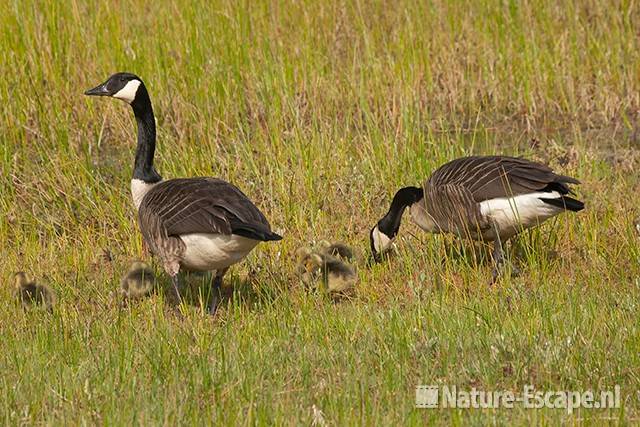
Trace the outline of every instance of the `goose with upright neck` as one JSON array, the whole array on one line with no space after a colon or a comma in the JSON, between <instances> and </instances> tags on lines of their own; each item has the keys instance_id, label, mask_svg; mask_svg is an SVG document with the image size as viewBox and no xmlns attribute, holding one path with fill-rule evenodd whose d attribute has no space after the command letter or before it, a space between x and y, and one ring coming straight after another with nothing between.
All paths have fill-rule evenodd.
<instances>
[{"instance_id":1,"label":"goose with upright neck","mask_svg":"<svg viewBox=\"0 0 640 427\"><path fill-rule=\"evenodd\" d=\"M273 232L268 221L262 213L244 193L235 186L221 179L205 177L183 178L164 180L155 169L153 164L156 144L156 127L152 105L146 86L137 75L129 73L116 73L101 84L84 92L90 96L108 96L127 102L132 107L137 125L137 143L131 187L133 203L138 212L138 220L143 239L153 253L161 259L164 269L171 277L176 296L179 300L181 285L178 274L181 270L200 271L216 271L208 307L211 313L215 312L220 299L220 289L223 277L230 266L244 259L259 242L280 240L281 236Z\"/></svg>"},{"instance_id":2,"label":"goose with upright neck","mask_svg":"<svg viewBox=\"0 0 640 427\"><path fill-rule=\"evenodd\" d=\"M135 208L138 210L145 194L156 184L163 179L155 169L153 164L155 152L156 138L156 130L154 113L148 92L141 79L130 73L115 73L106 82L92 89L86 91L84 95L95 96L109 96L121 100L130 104L133 110L137 125L137 145L134 164L133 175L131 181L131 193Z\"/></svg>"}]
</instances>

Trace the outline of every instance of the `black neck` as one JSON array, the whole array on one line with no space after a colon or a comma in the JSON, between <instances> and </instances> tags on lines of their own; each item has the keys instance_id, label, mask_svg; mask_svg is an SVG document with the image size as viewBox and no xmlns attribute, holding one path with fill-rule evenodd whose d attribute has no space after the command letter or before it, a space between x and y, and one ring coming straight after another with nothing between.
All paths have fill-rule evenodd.
<instances>
[{"instance_id":1,"label":"black neck","mask_svg":"<svg viewBox=\"0 0 640 427\"><path fill-rule=\"evenodd\" d=\"M133 176L134 179L139 179L145 182L150 183L159 182L162 178L154 169L153 164L156 136L155 120L151 103L148 92L142 83L137 91L135 98L131 104L134 112L137 124L137 145Z\"/></svg>"},{"instance_id":2,"label":"black neck","mask_svg":"<svg viewBox=\"0 0 640 427\"><path fill-rule=\"evenodd\" d=\"M419 201L423 198L423 189L415 187L406 187L399 190L394 197L388 212L378 223L378 230L382 232L386 235L391 238L395 237L400 227L401 220L404 210L408 207Z\"/></svg>"}]
</instances>

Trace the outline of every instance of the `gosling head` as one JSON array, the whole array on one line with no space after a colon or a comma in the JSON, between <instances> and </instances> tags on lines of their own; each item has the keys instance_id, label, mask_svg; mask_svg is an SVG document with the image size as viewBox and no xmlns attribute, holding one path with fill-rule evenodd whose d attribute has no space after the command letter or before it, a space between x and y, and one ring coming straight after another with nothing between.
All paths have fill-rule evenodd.
<instances>
[{"instance_id":1,"label":"gosling head","mask_svg":"<svg viewBox=\"0 0 640 427\"><path fill-rule=\"evenodd\" d=\"M323 260L321 256L313 251L307 247L301 247L296 251L296 255L298 266L298 272L305 272L309 273L314 271L319 268L323 264Z\"/></svg>"},{"instance_id":2,"label":"gosling head","mask_svg":"<svg viewBox=\"0 0 640 427\"><path fill-rule=\"evenodd\" d=\"M300 263L309 255L313 252L312 251L309 247L304 246L299 248L298 248L295 253L295 257L297 262Z\"/></svg>"},{"instance_id":3,"label":"gosling head","mask_svg":"<svg viewBox=\"0 0 640 427\"><path fill-rule=\"evenodd\" d=\"M350 262L355 261L356 257L356 252L349 246L341 242L337 242L331 243L325 240L322 240L318 242L317 246L320 252L324 254L329 256L336 257L344 261Z\"/></svg>"},{"instance_id":4,"label":"gosling head","mask_svg":"<svg viewBox=\"0 0 640 427\"><path fill-rule=\"evenodd\" d=\"M90 96L107 96L122 100L133 105L136 98L141 97L144 93L148 97L146 90L142 81L139 77L134 74L125 72L119 72L111 76L103 83L91 89L87 90L84 94Z\"/></svg>"},{"instance_id":5,"label":"gosling head","mask_svg":"<svg viewBox=\"0 0 640 427\"><path fill-rule=\"evenodd\" d=\"M17 289L23 287L29 283L29 280L25 272L16 272L14 276L14 287Z\"/></svg>"},{"instance_id":6,"label":"gosling head","mask_svg":"<svg viewBox=\"0 0 640 427\"><path fill-rule=\"evenodd\" d=\"M131 272L139 270L144 270L149 269L149 265L141 261L134 261L130 266L128 271Z\"/></svg>"},{"instance_id":7,"label":"gosling head","mask_svg":"<svg viewBox=\"0 0 640 427\"><path fill-rule=\"evenodd\" d=\"M307 272L311 272L318 269L323 266L323 259L320 255L316 253L312 253L305 258L304 262L304 266Z\"/></svg>"},{"instance_id":8,"label":"gosling head","mask_svg":"<svg viewBox=\"0 0 640 427\"><path fill-rule=\"evenodd\" d=\"M328 240L319 240L316 245L318 249L324 252L325 252L329 251L332 245Z\"/></svg>"}]
</instances>

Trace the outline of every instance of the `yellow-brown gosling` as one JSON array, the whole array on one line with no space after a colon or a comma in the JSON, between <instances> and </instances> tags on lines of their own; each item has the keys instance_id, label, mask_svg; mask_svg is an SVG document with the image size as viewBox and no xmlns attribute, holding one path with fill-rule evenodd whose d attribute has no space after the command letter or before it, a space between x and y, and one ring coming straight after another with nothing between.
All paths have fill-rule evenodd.
<instances>
[{"instance_id":1,"label":"yellow-brown gosling","mask_svg":"<svg viewBox=\"0 0 640 427\"><path fill-rule=\"evenodd\" d=\"M327 291L332 294L344 294L353 289L357 280L357 275L354 268L348 264L334 257L328 256L324 256L323 275L323 282Z\"/></svg>"},{"instance_id":2,"label":"yellow-brown gosling","mask_svg":"<svg viewBox=\"0 0 640 427\"><path fill-rule=\"evenodd\" d=\"M139 299L149 295L153 288L155 280L155 276L153 270L146 263L139 261L135 261L131 265L125 276L121 279L121 292L124 297L130 299Z\"/></svg>"},{"instance_id":3,"label":"yellow-brown gosling","mask_svg":"<svg viewBox=\"0 0 640 427\"><path fill-rule=\"evenodd\" d=\"M332 243L326 240L322 240L318 242L317 246L320 252L340 259L347 262L352 262L356 260L356 255L353 249L347 245L341 242L336 242Z\"/></svg>"},{"instance_id":4,"label":"yellow-brown gosling","mask_svg":"<svg viewBox=\"0 0 640 427\"><path fill-rule=\"evenodd\" d=\"M25 308L32 305L37 305L45 307L48 311L52 312L55 301L55 294L49 287L37 283L29 278L25 272L19 272L14 275L14 290L15 296L22 305Z\"/></svg>"},{"instance_id":5,"label":"yellow-brown gosling","mask_svg":"<svg viewBox=\"0 0 640 427\"><path fill-rule=\"evenodd\" d=\"M330 294L343 294L353 289L357 280L357 275L354 268L337 258L332 256L311 251L307 248L302 248L298 250L298 256L299 260L297 269L303 282L308 285L312 285L320 279L324 290Z\"/></svg>"}]
</instances>

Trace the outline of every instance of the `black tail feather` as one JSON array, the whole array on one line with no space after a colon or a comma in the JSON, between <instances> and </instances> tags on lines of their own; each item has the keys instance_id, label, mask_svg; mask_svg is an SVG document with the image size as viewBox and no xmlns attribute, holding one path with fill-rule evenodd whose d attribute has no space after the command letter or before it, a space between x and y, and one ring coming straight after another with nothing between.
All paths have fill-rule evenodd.
<instances>
[{"instance_id":1,"label":"black tail feather","mask_svg":"<svg viewBox=\"0 0 640 427\"><path fill-rule=\"evenodd\" d=\"M262 230L248 226L237 226L232 228L232 233L240 236L255 240L262 241L278 241L282 239L281 236L269 230Z\"/></svg>"},{"instance_id":2,"label":"black tail feather","mask_svg":"<svg viewBox=\"0 0 640 427\"><path fill-rule=\"evenodd\" d=\"M576 199L566 196L562 196L559 198L540 198L543 202L569 211L578 212L584 209L585 206L584 203Z\"/></svg>"}]
</instances>

